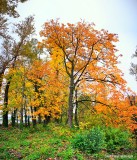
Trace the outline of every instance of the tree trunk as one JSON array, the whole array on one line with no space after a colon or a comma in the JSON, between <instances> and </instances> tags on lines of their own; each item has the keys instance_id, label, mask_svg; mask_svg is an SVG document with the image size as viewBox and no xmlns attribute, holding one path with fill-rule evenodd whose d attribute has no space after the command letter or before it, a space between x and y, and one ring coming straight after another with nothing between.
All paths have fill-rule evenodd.
<instances>
[{"instance_id":1,"label":"tree trunk","mask_svg":"<svg viewBox=\"0 0 137 160\"><path fill-rule=\"evenodd\" d=\"M73 74L70 81L69 94L69 98L68 105L69 103L68 112L68 124L71 129L73 125L73 97L74 87L74 83Z\"/></svg>"},{"instance_id":2,"label":"tree trunk","mask_svg":"<svg viewBox=\"0 0 137 160\"><path fill-rule=\"evenodd\" d=\"M17 128L19 125L18 116L18 114L16 118L17 120Z\"/></svg>"},{"instance_id":3,"label":"tree trunk","mask_svg":"<svg viewBox=\"0 0 137 160\"><path fill-rule=\"evenodd\" d=\"M10 83L10 81L11 83L10 78L7 83L5 88L4 101L4 110L5 110L3 114L3 125L4 127L8 127L8 110L7 112L8 104L8 94Z\"/></svg>"},{"instance_id":4,"label":"tree trunk","mask_svg":"<svg viewBox=\"0 0 137 160\"><path fill-rule=\"evenodd\" d=\"M15 123L16 115L16 111L15 109L12 113L12 118L11 116L12 122L12 127L15 127Z\"/></svg>"},{"instance_id":5,"label":"tree trunk","mask_svg":"<svg viewBox=\"0 0 137 160\"><path fill-rule=\"evenodd\" d=\"M74 116L75 121L75 125L78 127L79 127L78 114L78 106L77 93L77 89L75 92L76 103L75 110L75 118Z\"/></svg>"},{"instance_id":6,"label":"tree trunk","mask_svg":"<svg viewBox=\"0 0 137 160\"><path fill-rule=\"evenodd\" d=\"M45 115L44 124L43 123L44 128L50 121L50 117L51 118L49 114L49 116Z\"/></svg>"},{"instance_id":7,"label":"tree trunk","mask_svg":"<svg viewBox=\"0 0 137 160\"><path fill-rule=\"evenodd\" d=\"M28 127L30 127L30 116L28 116Z\"/></svg>"},{"instance_id":8,"label":"tree trunk","mask_svg":"<svg viewBox=\"0 0 137 160\"><path fill-rule=\"evenodd\" d=\"M4 127L8 127L8 111L6 111L5 113L4 111L3 118L3 125Z\"/></svg>"},{"instance_id":9,"label":"tree trunk","mask_svg":"<svg viewBox=\"0 0 137 160\"><path fill-rule=\"evenodd\" d=\"M27 101L26 101L27 98L26 98L26 95L23 92L24 96L23 97L24 97L24 118L25 118L25 127L27 127L28 124L27 124L27 118L29 117L27 116ZM25 90L25 82L24 82L24 90ZM25 80L24 80L25 81Z\"/></svg>"},{"instance_id":10,"label":"tree trunk","mask_svg":"<svg viewBox=\"0 0 137 160\"><path fill-rule=\"evenodd\" d=\"M36 117L33 116L33 114L36 110L36 107L34 107L34 110L31 106L31 111L32 123L32 124L35 129L36 123Z\"/></svg>"},{"instance_id":11,"label":"tree trunk","mask_svg":"<svg viewBox=\"0 0 137 160\"><path fill-rule=\"evenodd\" d=\"M35 127L37 123L36 119L36 115L35 118L33 115L32 121L33 127ZM34 89L35 87L35 92L39 94L37 83L35 81ZM34 113L38 110L36 109L38 108L34 107Z\"/></svg>"},{"instance_id":12,"label":"tree trunk","mask_svg":"<svg viewBox=\"0 0 137 160\"><path fill-rule=\"evenodd\" d=\"M3 76L4 72L3 69L0 73L0 95L1 93L1 89L2 88Z\"/></svg>"},{"instance_id":13,"label":"tree trunk","mask_svg":"<svg viewBox=\"0 0 137 160\"><path fill-rule=\"evenodd\" d=\"M33 117L32 121L33 125L33 127L36 127L36 117ZM37 107L34 107L34 111L35 113L37 109L35 108Z\"/></svg>"},{"instance_id":14,"label":"tree trunk","mask_svg":"<svg viewBox=\"0 0 137 160\"><path fill-rule=\"evenodd\" d=\"M79 127L78 114L78 107L76 105L75 112L75 118L74 116L75 120L75 124L78 128Z\"/></svg>"},{"instance_id":15,"label":"tree trunk","mask_svg":"<svg viewBox=\"0 0 137 160\"><path fill-rule=\"evenodd\" d=\"M3 79L4 73L8 64L8 62L4 62L2 65L2 67L0 73L0 93L1 95L1 91Z\"/></svg>"},{"instance_id":16,"label":"tree trunk","mask_svg":"<svg viewBox=\"0 0 137 160\"><path fill-rule=\"evenodd\" d=\"M33 118L32 121L34 129L36 126L36 118Z\"/></svg>"},{"instance_id":17,"label":"tree trunk","mask_svg":"<svg viewBox=\"0 0 137 160\"><path fill-rule=\"evenodd\" d=\"M41 124L42 120L41 119L41 115L39 113L38 118L38 123Z\"/></svg>"},{"instance_id":18,"label":"tree trunk","mask_svg":"<svg viewBox=\"0 0 137 160\"><path fill-rule=\"evenodd\" d=\"M27 128L27 117L26 108L24 109L25 115L25 125Z\"/></svg>"},{"instance_id":19,"label":"tree trunk","mask_svg":"<svg viewBox=\"0 0 137 160\"><path fill-rule=\"evenodd\" d=\"M23 127L23 107L21 107L20 112L20 129L24 128Z\"/></svg>"}]
</instances>

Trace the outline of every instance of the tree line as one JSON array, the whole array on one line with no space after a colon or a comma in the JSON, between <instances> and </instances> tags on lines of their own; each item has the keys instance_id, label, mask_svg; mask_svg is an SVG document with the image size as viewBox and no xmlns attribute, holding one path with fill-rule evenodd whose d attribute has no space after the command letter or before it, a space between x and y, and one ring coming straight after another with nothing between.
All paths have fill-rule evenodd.
<instances>
[{"instance_id":1,"label":"tree line","mask_svg":"<svg viewBox=\"0 0 137 160\"><path fill-rule=\"evenodd\" d=\"M137 127L136 114L137 116L136 101L136 96L134 92L126 87L126 82L123 78L123 73L117 66L119 56L115 44L118 40L117 34L110 33L106 30L96 30L94 23L88 23L84 21L80 21L74 24L69 23L65 24L59 22L59 20L52 20L45 22L43 29L40 33L41 39L40 43L33 35L35 33L34 18L33 16L28 16L25 20L13 25L13 32L18 38L14 39L8 32L8 21L4 15L7 14L16 17L15 15L17 3L13 8L9 14L9 10L5 11L7 7L1 11L0 30L0 38L2 38L0 60L0 81L1 107L3 119L3 126L8 127L8 114L11 113L11 123L13 127L17 124L21 127L24 125L29 127L32 122L34 128L38 122L46 125L51 121L58 123L64 123L70 127L77 126L75 127L97 124L102 124L116 126L123 126L135 131ZM136 75L136 65L132 63L130 73Z\"/></svg>"}]
</instances>

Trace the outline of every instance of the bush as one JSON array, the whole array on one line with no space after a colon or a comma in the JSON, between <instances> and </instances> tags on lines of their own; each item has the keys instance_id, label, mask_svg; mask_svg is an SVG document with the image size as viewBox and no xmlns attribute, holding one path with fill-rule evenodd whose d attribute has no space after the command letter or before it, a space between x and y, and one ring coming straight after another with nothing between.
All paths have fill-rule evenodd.
<instances>
[{"instance_id":1,"label":"bush","mask_svg":"<svg viewBox=\"0 0 137 160\"><path fill-rule=\"evenodd\" d=\"M74 148L78 148L79 150L84 151L86 150L86 147L87 143L86 145L87 141L87 134L85 133L83 134L78 134L73 138L72 143L72 144Z\"/></svg>"},{"instance_id":2,"label":"bush","mask_svg":"<svg viewBox=\"0 0 137 160\"><path fill-rule=\"evenodd\" d=\"M117 151L121 149L126 149L131 147L132 145L130 139L131 139L131 135L128 131L124 131L120 130L122 129L109 127L105 129L105 133L107 148L108 151Z\"/></svg>"},{"instance_id":3,"label":"bush","mask_svg":"<svg viewBox=\"0 0 137 160\"><path fill-rule=\"evenodd\" d=\"M106 127L108 128L102 127L93 127L90 131L86 131L81 134L78 134L73 138L72 143L73 147L78 149L87 153L96 153L102 150L103 149L107 149L108 152L121 151L119 150L131 148L132 145L131 140L131 135L128 131L124 131L118 128Z\"/></svg>"},{"instance_id":4,"label":"bush","mask_svg":"<svg viewBox=\"0 0 137 160\"><path fill-rule=\"evenodd\" d=\"M100 127L94 127L88 132L83 133L85 134L79 134L75 136L72 142L73 147L77 148L82 151L85 151L87 153L95 153L100 151L105 148L106 144L105 146L105 135L103 131Z\"/></svg>"}]
</instances>

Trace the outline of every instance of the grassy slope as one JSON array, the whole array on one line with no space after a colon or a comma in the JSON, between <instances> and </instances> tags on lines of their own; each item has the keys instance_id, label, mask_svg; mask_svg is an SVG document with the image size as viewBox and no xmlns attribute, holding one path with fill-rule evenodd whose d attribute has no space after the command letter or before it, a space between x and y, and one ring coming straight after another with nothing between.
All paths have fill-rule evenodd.
<instances>
[{"instance_id":1,"label":"grassy slope","mask_svg":"<svg viewBox=\"0 0 137 160\"><path fill-rule=\"evenodd\" d=\"M0 160L3 159L8 159L6 160L13 159L22 159L26 160L45 159L52 158L53 160L56 156L57 159L63 159L67 160L75 158L80 159L84 159L83 155L81 154L77 151L72 148L70 144L70 140L75 131L59 126L55 126L51 125L52 126L44 128L41 126L40 128L40 126L36 129L31 128L31 129L24 128L23 130L15 129L11 128L7 129L1 129L0 127Z\"/></svg>"},{"instance_id":2,"label":"grassy slope","mask_svg":"<svg viewBox=\"0 0 137 160\"><path fill-rule=\"evenodd\" d=\"M0 128L0 160L4 159L9 160L23 159L26 160L47 160L45 159L54 160L52 159L61 160L80 160L93 159L93 156L86 155L77 150L72 148L70 141L77 131L75 130L71 130L65 127L51 124L45 128L44 129L41 125L36 129L31 128L29 129L25 128L22 130L12 128L4 129ZM132 157L126 157L122 159L135 159ZM98 157L97 159L101 159L101 153ZM107 159L111 159L109 158L104 158Z\"/></svg>"}]
</instances>

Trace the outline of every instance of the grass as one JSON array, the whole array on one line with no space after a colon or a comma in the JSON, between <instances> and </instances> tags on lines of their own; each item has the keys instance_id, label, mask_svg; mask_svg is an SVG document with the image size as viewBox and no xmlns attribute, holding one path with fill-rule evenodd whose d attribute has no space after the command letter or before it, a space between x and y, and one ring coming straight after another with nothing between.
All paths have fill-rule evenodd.
<instances>
[{"instance_id":1,"label":"grass","mask_svg":"<svg viewBox=\"0 0 137 160\"><path fill-rule=\"evenodd\" d=\"M16 160L20 159L27 160L58 160L88 160L97 159L112 159L112 157L108 156L102 152L102 153L91 155L87 155L73 148L71 144L71 141L74 135L79 131L75 129L69 129L66 127L53 124L51 124L45 128L39 125L36 129L32 128L25 128L21 130L17 128L8 128L6 129L1 127L0 130L0 160ZM115 159L120 160L127 160L132 159L130 160L135 160L134 158L135 156L137 160L137 155L131 155L127 156L115 157Z\"/></svg>"},{"instance_id":2,"label":"grass","mask_svg":"<svg viewBox=\"0 0 137 160\"><path fill-rule=\"evenodd\" d=\"M75 132L75 131L62 126L54 125L51 124L50 127L48 126L45 128L41 127L43 126L38 126L36 129L30 128L31 129L25 128L22 130L15 128L11 128L3 129L5 128L0 128L0 160L4 159L11 160L9 159L14 159L35 160L39 159L41 160L50 159L48 158L54 159L56 156L56 159L62 159L69 160L75 158L79 159L80 160L84 159L83 155L76 150L75 150L71 147L70 140Z\"/></svg>"}]
</instances>

